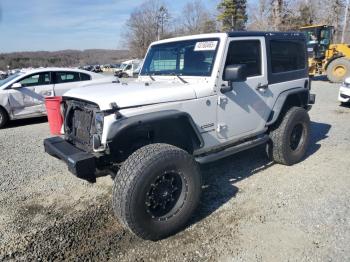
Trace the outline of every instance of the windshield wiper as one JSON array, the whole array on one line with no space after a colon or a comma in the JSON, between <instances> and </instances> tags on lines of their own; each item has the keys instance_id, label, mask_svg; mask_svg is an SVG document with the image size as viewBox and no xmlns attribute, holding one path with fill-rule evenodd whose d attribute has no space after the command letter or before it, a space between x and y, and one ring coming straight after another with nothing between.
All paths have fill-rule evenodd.
<instances>
[{"instance_id":1,"label":"windshield wiper","mask_svg":"<svg viewBox=\"0 0 350 262\"><path fill-rule=\"evenodd\" d=\"M173 75L177 77L182 83L189 83L177 74L175 73L171 73L171 75Z\"/></svg>"},{"instance_id":2,"label":"windshield wiper","mask_svg":"<svg viewBox=\"0 0 350 262\"><path fill-rule=\"evenodd\" d=\"M149 77L152 81L155 81L154 77L150 74L152 73L146 73L147 77L148 75Z\"/></svg>"}]
</instances>

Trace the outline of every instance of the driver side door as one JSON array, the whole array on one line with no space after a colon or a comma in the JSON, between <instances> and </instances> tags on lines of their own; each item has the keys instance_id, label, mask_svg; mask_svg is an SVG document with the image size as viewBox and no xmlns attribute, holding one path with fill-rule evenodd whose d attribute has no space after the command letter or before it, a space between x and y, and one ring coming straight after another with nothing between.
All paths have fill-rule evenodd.
<instances>
[{"instance_id":1,"label":"driver side door","mask_svg":"<svg viewBox=\"0 0 350 262\"><path fill-rule=\"evenodd\" d=\"M44 100L46 96L53 96L53 85L51 81L51 72L41 72L43 73L38 73L27 76L18 81L17 83L20 83L22 87L17 89L11 89L9 95L9 102L11 107L12 113L14 118L18 118L27 117L30 115L35 116L39 116L45 114L46 110L45 111Z\"/></svg>"},{"instance_id":2,"label":"driver side door","mask_svg":"<svg viewBox=\"0 0 350 262\"><path fill-rule=\"evenodd\" d=\"M228 65L245 65L247 77L245 81L231 83L223 80L222 74L218 86L225 87L231 85L231 90L226 92L220 92L218 99L217 115L218 123L217 134L219 138L229 141L238 140L255 135L264 131L266 122L270 111L268 100L271 99L272 94L268 87L265 37L244 37L244 38L234 37L229 42L226 49L226 55L225 64L220 72L224 72L224 68Z\"/></svg>"}]
</instances>

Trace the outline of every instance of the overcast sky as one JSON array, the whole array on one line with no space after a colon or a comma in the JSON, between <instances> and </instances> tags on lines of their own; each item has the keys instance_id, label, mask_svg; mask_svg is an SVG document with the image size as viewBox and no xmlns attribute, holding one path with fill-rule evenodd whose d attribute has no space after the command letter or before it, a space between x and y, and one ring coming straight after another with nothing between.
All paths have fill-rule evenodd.
<instances>
[{"instance_id":1,"label":"overcast sky","mask_svg":"<svg viewBox=\"0 0 350 262\"><path fill-rule=\"evenodd\" d=\"M145 0L0 0L0 53L18 51L56 50L71 49L84 49L97 48L110 49L123 48L122 39L122 33L125 28L125 23L133 9L141 4ZM164 0L174 16L178 15L185 4L189 0ZM202 0L208 8L216 8L217 0Z\"/></svg>"}]
</instances>

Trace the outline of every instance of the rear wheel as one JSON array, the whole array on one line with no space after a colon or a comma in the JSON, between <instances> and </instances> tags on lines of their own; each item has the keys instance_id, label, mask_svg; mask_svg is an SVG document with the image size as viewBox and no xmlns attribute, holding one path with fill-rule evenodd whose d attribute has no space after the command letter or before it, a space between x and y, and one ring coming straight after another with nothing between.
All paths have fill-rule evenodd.
<instances>
[{"instance_id":1,"label":"rear wheel","mask_svg":"<svg viewBox=\"0 0 350 262\"><path fill-rule=\"evenodd\" d=\"M8 115L6 111L2 108L0 106L0 128L2 128L7 124L8 120Z\"/></svg>"},{"instance_id":2,"label":"rear wheel","mask_svg":"<svg viewBox=\"0 0 350 262\"><path fill-rule=\"evenodd\" d=\"M307 112L305 109L298 107L293 107L289 110L288 110L280 124L276 127L270 133L271 143L268 144L268 151L269 155L275 162L280 163L286 165L291 165L296 163L300 161L305 155L308 147L310 136L310 120Z\"/></svg>"},{"instance_id":3,"label":"rear wheel","mask_svg":"<svg viewBox=\"0 0 350 262\"><path fill-rule=\"evenodd\" d=\"M350 60L349 60L345 58L337 58L330 63L327 68L327 78L332 82L337 83L341 82L345 80L345 78L350 76Z\"/></svg>"},{"instance_id":4,"label":"rear wheel","mask_svg":"<svg viewBox=\"0 0 350 262\"><path fill-rule=\"evenodd\" d=\"M113 208L117 217L130 231L139 237L146 239L155 240L161 239L175 233L185 226L186 223L193 213L200 199L201 185L201 176L197 164L191 155L179 148L165 144L150 144L139 149L130 156L123 164L115 178L113 189Z\"/></svg>"}]
</instances>

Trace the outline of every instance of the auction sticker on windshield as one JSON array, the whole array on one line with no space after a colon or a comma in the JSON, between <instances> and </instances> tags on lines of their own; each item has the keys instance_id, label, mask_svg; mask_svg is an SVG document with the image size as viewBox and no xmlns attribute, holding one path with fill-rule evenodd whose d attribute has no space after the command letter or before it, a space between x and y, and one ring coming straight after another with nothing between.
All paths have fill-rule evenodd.
<instances>
[{"instance_id":1,"label":"auction sticker on windshield","mask_svg":"<svg viewBox=\"0 0 350 262\"><path fill-rule=\"evenodd\" d=\"M217 45L218 41L205 41L201 42L197 42L195 46L194 51L204 51L215 50Z\"/></svg>"}]
</instances>

